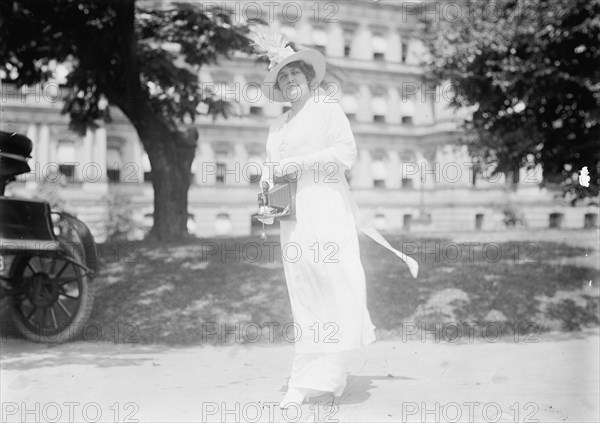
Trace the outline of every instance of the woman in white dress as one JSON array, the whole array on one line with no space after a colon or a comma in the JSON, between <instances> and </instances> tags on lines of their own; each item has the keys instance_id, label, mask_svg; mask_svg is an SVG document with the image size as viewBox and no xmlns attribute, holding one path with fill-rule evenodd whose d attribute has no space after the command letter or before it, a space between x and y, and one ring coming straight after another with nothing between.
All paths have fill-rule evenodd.
<instances>
[{"instance_id":1,"label":"woman in white dress","mask_svg":"<svg viewBox=\"0 0 600 423\"><path fill-rule=\"evenodd\" d=\"M263 92L274 101L290 101L291 109L277 118L270 128L267 143L267 161L261 180L273 185L273 179L297 172L296 220L281 221L281 242L284 270L296 330L295 353L287 393L279 407L286 407L293 403L300 404L309 397L329 392L337 396L341 395L346 385L346 368L347 352L375 341L374 329L366 304L365 274L361 263L353 204L344 172L352 167L357 157L355 141L347 118L337 101L318 88L325 72L325 59L318 51L309 49L296 52L287 47L280 49L271 64L271 70L263 85Z\"/></svg>"}]
</instances>

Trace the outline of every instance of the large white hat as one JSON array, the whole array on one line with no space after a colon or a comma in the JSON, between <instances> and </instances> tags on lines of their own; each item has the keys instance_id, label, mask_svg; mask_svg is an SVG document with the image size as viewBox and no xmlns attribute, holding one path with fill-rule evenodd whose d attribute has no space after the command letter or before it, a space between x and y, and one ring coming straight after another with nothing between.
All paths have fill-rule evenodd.
<instances>
[{"instance_id":1,"label":"large white hat","mask_svg":"<svg viewBox=\"0 0 600 423\"><path fill-rule=\"evenodd\" d=\"M264 80L262 86L263 93L271 100L278 102L286 102L281 91L276 85L277 76L280 70L288 64L297 61L303 61L312 66L315 72L315 79L308 83L318 84L322 81L325 75L326 63L325 57L318 51L313 49L304 49L297 52L287 45L290 42L281 34L277 35L263 31L255 31L250 35L254 42L253 44L259 55L267 56L270 61L269 68L269 73Z\"/></svg>"}]
</instances>

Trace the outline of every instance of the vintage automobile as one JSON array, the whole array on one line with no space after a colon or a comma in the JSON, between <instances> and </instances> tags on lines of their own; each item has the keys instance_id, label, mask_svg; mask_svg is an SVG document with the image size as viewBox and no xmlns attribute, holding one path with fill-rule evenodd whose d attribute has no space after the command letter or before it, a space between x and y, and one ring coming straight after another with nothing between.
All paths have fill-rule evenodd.
<instances>
[{"instance_id":1,"label":"vintage automobile","mask_svg":"<svg viewBox=\"0 0 600 423\"><path fill-rule=\"evenodd\" d=\"M3 329L13 327L26 338L37 342L56 343L76 339L84 328L93 307L95 288L93 279L97 271L97 251L95 242L87 226L75 217L66 213L52 213L48 202L19 198L9 198L4 195L6 185L18 175L31 171L26 161L32 150L32 142L26 136L15 133L0 132L0 296L3 306L8 307L8 315L12 320L12 324L3 323Z\"/></svg>"}]
</instances>

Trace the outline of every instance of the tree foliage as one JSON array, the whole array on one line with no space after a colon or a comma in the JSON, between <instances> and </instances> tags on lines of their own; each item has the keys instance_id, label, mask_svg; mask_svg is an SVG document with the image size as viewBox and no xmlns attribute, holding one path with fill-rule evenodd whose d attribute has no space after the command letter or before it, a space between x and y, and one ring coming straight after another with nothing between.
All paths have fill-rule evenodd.
<instances>
[{"instance_id":1,"label":"tree foliage","mask_svg":"<svg viewBox=\"0 0 600 423\"><path fill-rule=\"evenodd\" d=\"M427 77L439 84L450 84L453 93L452 104L457 107L474 107L473 117L464 124L467 130L466 142L472 154L486 164L495 163L497 172L513 171L517 168L542 164L545 184L560 187L574 199L598 195L600 166L600 0L497 0L493 2L465 2L451 14L447 13L425 22L426 42L431 54L427 64ZM578 185L577 174L586 165L592 177L589 189Z\"/></svg>"},{"instance_id":2,"label":"tree foliage","mask_svg":"<svg viewBox=\"0 0 600 423\"><path fill-rule=\"evenodd\" d=\"M190 171L197 140L197 132L180 130L181 124L192 122L203 102L209 113L227 115L230 106L203 89L198 77L199 67L215 63L219 57L227 57L236 50L249 52L246 23L235 21L235 17L222 8L210 9L198 3L170 3L164 7L160 2L144 2L145 8L133 0L98 0L92 1L70 0L3 0L0 4L0 72L4 81L21 86L47 82L57 63L67 63L71 66L64 85L73 93L65 99L64 112L71 116L70 127L81 134L100 119L109 119L107 102L119 108L133 124L148 154L152 168L155 196L154 235L163 240L175 239L186 233L187 211L187 191L189 187Z\"/></svg>"}]
</instances>

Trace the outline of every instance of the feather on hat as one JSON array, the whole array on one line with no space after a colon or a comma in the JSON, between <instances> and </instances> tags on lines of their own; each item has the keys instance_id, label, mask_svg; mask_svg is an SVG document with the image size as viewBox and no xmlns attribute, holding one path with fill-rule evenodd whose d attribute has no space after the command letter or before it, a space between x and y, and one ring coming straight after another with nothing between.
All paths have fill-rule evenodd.
<instances>
[{"instance_id":1,"label":"feather on hat","mask_svg":"<svg viewBox=\"0 0 600 423\"><path fill-rule=\"evenodd\" d=\"M281 90L277 87L276 80L279 71L286 65L295 61L303 61L312 66L315 71L315 81L311 81L317 84L321 82L325 74L325 58L319 51L312 49L305 49L295 52L288 44L291 42L282 34L278 34L268 29L256 27L250 32L249 37L252 41L251 45L254 49L259 57L267 57L270 62L268 67L269 72L262 84L262 91L269 99L278 102L285 102Z\"/></svg>"}]
</instances>

